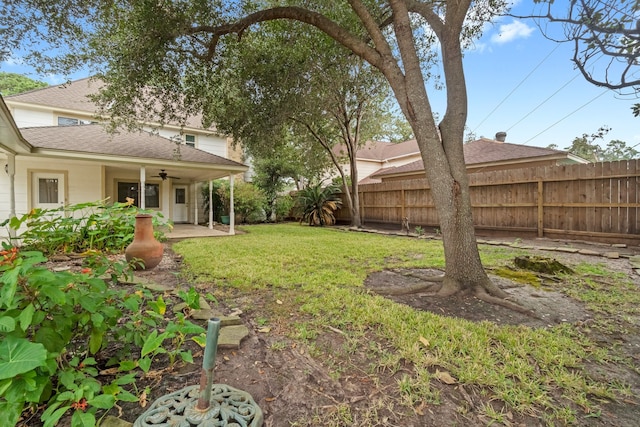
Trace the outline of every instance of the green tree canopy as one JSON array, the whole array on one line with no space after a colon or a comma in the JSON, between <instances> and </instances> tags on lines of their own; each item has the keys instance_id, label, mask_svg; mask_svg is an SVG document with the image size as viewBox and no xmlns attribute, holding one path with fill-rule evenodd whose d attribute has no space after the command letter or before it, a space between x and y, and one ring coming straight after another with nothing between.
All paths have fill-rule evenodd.
<instances>
[{"instance_id":1,"label":"green tree canopy","mask_svg":"<svg viewBox=\"0 0 640 427\"><path fill-rule=\"evenodd\" d=\"M39 88L48 87L47 83L29 78L20 74L4 72L0 72L0 94L3 96L7 96L21 93Z\"/></svg>"},{"instance_id":2,"label":"green tree canopy","mask_svg":"<svg viewBox=\"0 0 640 427\"><path fill-rule=\"evenodd\" d=\"M626 142L619 140L612 140L603 148L599 142L603 142L605 136L611 129L605 125L592 134L584 134L573 139L571 146L564 148L569 152L592 162L605 161L628 160L640 157L640 152L635 149L635 146L629 147ZM557 145L553 144L548 147L556 149Z\"/></svg>"}]
</instances>

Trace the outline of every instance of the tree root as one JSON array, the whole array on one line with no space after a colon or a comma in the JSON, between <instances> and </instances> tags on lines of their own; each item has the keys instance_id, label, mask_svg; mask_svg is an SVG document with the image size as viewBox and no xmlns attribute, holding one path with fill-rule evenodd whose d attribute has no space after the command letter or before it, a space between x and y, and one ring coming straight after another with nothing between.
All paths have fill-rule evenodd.
<instances>
[{"instance_id":1,"label":"tree root","mask_svg":"<svg viewBox=\"0 0 640 427\"><path fill-rule=\"evenodd\" d=\"M411 294L421 292L430 292L434 294L434 295L441 286L438 284L431 281L426 282L428 283L422 283L399 288L400 287L381 287L369 288L373 291L379 294L384 295L395 296Z\"/></svg>"},{"instance_id":2,"label":"tree root","mask_svg":"<svg viewBox=\"0 0 640 427\"><path fill-rule=\"evenodd\" d=\"M540 318L534 311L523 306L515 302L505 299L493 296L487 293L483 290L479 290L475 292L474 296L480 300L488 303L498 305L509 309L529 316L535 318Z\"/></svg>"},{"instance_id":3,"label":"tree root","mask_svg":"<svg viewBox=\"0 0 640 427\"><path fill-rule=\"evenodd\" d=\"M459 282L444 275L427 276L423 276L412 274L403 274L423 280L421 283L401 287L393 286L386 286L371 288L369 289L380 295L393 296L399 296L422 292L428 293L435 297L444 298L450 297L454 295L466 295L471 291L476 298L487 303L497 305L534 318L540 318L534 311L508 299L512 295L497 287L493 282L478 284L473 287L463 287Z\"/></svg>"}]
</instances>

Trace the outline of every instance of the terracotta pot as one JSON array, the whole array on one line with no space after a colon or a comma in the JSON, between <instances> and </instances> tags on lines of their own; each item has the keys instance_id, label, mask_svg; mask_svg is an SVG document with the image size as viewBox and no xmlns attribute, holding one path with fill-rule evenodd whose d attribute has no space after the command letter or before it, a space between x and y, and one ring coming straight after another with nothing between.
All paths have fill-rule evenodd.
<instances>
[{"instance_id":1,"label":"terracotta pot","mask_svg":"<svg viewBox=\"0 0 640 427\"><path fill-rule=\"evenodd\" d=\"M141 260L144 265L140 265L139 263L135 263L134 270L148 270L157 266L163 258L163 245L155 239L153 230L152 219L152 215L146 214L138 214L136 217L134 236L132 243L128 245L125 251L125 257L128 262L135 258Z\"/></svg>"}]
</instances>

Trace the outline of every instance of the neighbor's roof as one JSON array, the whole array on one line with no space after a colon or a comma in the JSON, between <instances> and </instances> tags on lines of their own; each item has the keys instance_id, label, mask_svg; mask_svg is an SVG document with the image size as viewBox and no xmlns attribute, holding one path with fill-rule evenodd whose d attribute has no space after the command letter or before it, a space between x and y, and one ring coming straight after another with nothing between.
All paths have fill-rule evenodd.
<instances>
[{"instance_id":1,"label":"neighbor's roof","mask_svg":"<svg viewBox=\"0 0 640 427\"><path fill-rule=\"evenodd\" d=\"M56 109L59 109L94 115L98 114L98 107L87 96L95 94L105 85L102 80L89 78L85 78L59 85L55 85L5 97L7 101L29 104ZM202 129L201 119L201 115L188 117L186 125L191 128ZM175 122L171 125L179 126Z\"/></svg>"},{"instance_id":2,"label":"neighbor's roof","mask_svg":"<svg viewBox=\"0 0 640 427\"><path fill-rule=\"evenodd\" d=\"M547 148L508 143L485 138L482 138L478 140L470 142L464 145L464 156L466 165L506 162L541 157L546 157L571 158L577 161L583 160L564 151ZM372 174L371 177L377 178L383 176L401 174L424 171L424 165L422 159L402 166L383 169Z\"/></svg>"},{"instance_id":3,"label":"neighbor's roof","mask_svg":"<svg viewBox=\"0 0 640 427\"><path fill-rule=\"evenodd\" d=\"M382 162L386 160L390 160L395 158L418 154L420 154L416 140L410 140L399 143L395 143L375 141L369 141L361 148L356 152L356 158L362 160L369 160ZM339 155L344 154L346 151L342 145L339 145L334 148L334 152Z\"/></svg>"},{"instance_id":4,"label":"neighbor's roof","mask_svg":"<svg viewBox=\"0 0 640 427\"><path fill-rule=\"evenodd\" d=\"M33 147L33 152L41 152L45 150L52 150L70 153L77 153L128 158L155 159L182 162L191 162L224 166L239 170L247 170L246 165L185 145L179 145L180 155L176 157L176 143L163 137L146 132L133 133L125 132L110 134L99 124L91 124L93 125L37 127L19 129L23 136Z\"/></svg>"}]
</instances>

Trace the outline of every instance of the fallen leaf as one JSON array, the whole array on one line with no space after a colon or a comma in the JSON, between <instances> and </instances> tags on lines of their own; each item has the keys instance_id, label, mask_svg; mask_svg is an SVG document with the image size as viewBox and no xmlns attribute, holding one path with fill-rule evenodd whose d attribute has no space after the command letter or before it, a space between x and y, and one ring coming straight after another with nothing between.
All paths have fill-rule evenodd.
<instances>
[{"instance_id":1,"label":"fallen leaf","mask_svg":"<svg viewBox=\"0 0 640 427\"><path fill-rule=\"evenodd\" d=\"M258 329L258 332L262 333L266 333L270 332L271 328L269 327L265 327Z\"/></svg>"},{"instance_id":2,"label":"fallen leaf","mask_svg":"<svg viewBox=\"0 0 640 427\"><path fill-rule=\"evenodd\" d=\"M114 368L110 368L103 370L102 370L98 373L101 375L114 375L118 373L119 369L118 367L112 367Z\"/></svg>"},{"instance_id":3,"label":"fallen leaf","mask_svg":"<svg viewBox=\"0 0 640 427\"><path fill-rule=\"evenodd\" d=\"M456 383L457 381L448 373L449 372L436 370L435 377L436 378L443 383L451 385Z\"/></svg>"},{"instance_id":4,"label":"fallen leaf","mask_svg":"<svg viewBox=\"0 0 640 427\"><path fill-rule=\"evenodd\" d=\"M274 397L267 397L269 398L265 398L266 403L267 402L271 402L277 399Z\"/></svg>"},{"instance_id":5,"label":"fallen leaf","mask_svg":"<svg viewBox=\"0 0 640 427\"><path fill-rule=\"evenodd\" d=\"M278 299L277 301L276 299L276 303L280 305L284 304L283 303L282 301Z\"/></svg>"},{"instance_id":6,"label":"fallen leaf","mask_svg":"<svg viewBox=\"0 0 640 427\"><path fill-rule=\"evenodd\" d=\"M425 338L421 336L420 336L419 340L425 347L429 347L430 345L429 341Z\"/></svg>"},{"instance_id":7,"label":"fallen leaf","mask_svg":"<svg viewBox=\"0 0 640 427\"><path fill-rule=\"evenodd\" d=\"M225 361L229 361L231 359L227 356L223 356L223 358Z\"/></svg>"},{"instance_id":8,"label":"fallen leaf","mask_svg":"<svg viewBox=\"0 0 640 427\"><path fill-rule=\"evenodd\" d=\"M140 396L139 399L139 403L142 408L146 407L147 405L147 395L146 391L143 391Z\"/></svg>"},{"instance_id":9,"label":"fallen leaf","mask_svg":"<svg viewBox=\"0 0 640 427\"><path fill-rule=\"evenodd\" d=\"M423 416L424 414L424 410L426 407L427 406L425 402L423 400L418 406L414 408L415 411L417 415Z\"/></svg>"}]
</instances>

